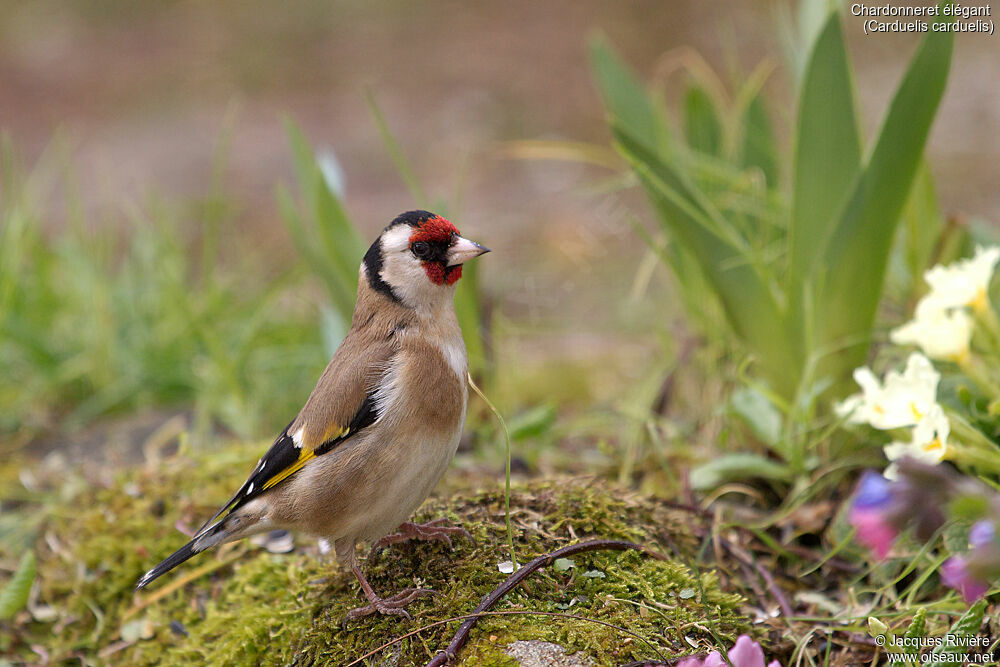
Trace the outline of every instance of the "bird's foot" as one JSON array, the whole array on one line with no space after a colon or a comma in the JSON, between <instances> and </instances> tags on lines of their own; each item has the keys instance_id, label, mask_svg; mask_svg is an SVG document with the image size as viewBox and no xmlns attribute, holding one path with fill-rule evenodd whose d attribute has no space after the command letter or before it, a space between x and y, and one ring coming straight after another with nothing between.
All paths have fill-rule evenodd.
<instances>
[{"instance_id":1,"label":"bird's foot","mask_svg":"<svg viewBox=\"0 0 1000 667\"><path fill-rule=\"evenodd\" d=\"M405 522L399 526L399 532L385 536L373 544L373 550L378 550L390 544L403 542L415 539L425 541L437 540L445 542L451 549L452 545L451 535L462 536L474 542L472 535L465 528L447 525L448 521L446 518L440 518L423 524L418 524L410 522Z\"/></svg>"},{"instance_id":2,"label":"bird's foot","mask_svg":"<svg viewBox=\"0 0 1000 667\"><path fill-rule=\"evenodd\" d=\"M371 597L368 605L349 610L343 620L343 624L356 619L378 613L386 615L404 616L407 620L411 618L405 607L420 597L437 593L431 589L413 588L408 588L390 597L382 598L375 596Z\"/></svg>"}]
</instances>

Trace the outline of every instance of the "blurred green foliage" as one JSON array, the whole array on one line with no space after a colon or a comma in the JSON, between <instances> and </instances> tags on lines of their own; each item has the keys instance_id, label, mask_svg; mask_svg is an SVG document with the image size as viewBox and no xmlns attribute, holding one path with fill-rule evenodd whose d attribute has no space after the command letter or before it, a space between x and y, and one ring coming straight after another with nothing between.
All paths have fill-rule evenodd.
<instances>
[{"instance_id":1,"label":"blurred green foliage","mask_svg":"<svg viewBox=\"0 0 1000 667\"><path fill-rule=\"evenodd\" d=\"M227 213L224 207L205 206L194 208L195 227L183 223L191 212L153 202L118 225L87 220L71 196L72 178L59 178L69 159L52 153L28 171L7 138L0 156L4 205L0 209L0 406L0 432L30 436L61 426L73 428L100 417L165 406L193 410L200 433L219 423L240 436L258 435L285 422L302 401L325 361L310 309L287 299L289 288L299 279L292 273L261 275L259 264L248 256L238 265L219 270L218 233ZM49 225L59 187L70 192L65 201L69 215L65 226Z\"/></svg>"},{"instance_id":2,"label":"blurred green foliage","mask_svg":"<svg viewBox=\"0 0 1000 667\"><path fill-rule=\"evenodd\" d=\"M752 430L797 473L813 468L832 456L811 456L820 403L848 384L852 370L864 361L873 333L894 242L913 279L926 267L944 224L922 154L948 75L953 39L950 33L928 32L909 64L869 153L864 160L853 79L838 12L828 12L815 36L801 75L791 157L785 158L775 139L763 86L768 68L762 67L741 79L729 102L709 70L689 66L689 81L672 114L656 91L648 91L603 40L594 41L591 50L593 68L618 148L648 195L667 244L645 235L676 276L695 320L707 329L721 328L748 351L754 364L746 376L749 386L734 397L733 411L748 421ZM788 477L789 469L762 459L750 466L744 456L737 465L721 460L701 477L714 479L730 469L777 479ZM907 231L896 235L901 218ZM704 318L717 309L722 317Z\"/></svg>"},{"instance_id":3,"label":"blurred green foliage","mask_svg":"<svg viewBox=\"0 0 1000 667\"><path fill-rule=\"evenodd\" d=\"M153 199L144 207L130 211L126 220L95 220L77 204L70 161L56 142L32 169L25 166L9 138L4 138L0 160L2 206L0 210L0 432L18 442L59 428L74 429L99 418L160 408L193 410L195 431L203 435L220 425L241 437L256 437L274 430L293 416L349 327L357 287L358 267L368 245L323 174L302 132L289 120L286 124L298 184L297 197L280 187L277 200L291 238L304 262L281 270L248 252L220 254L220 234L234 224L234 200L223 191L218 172L205 201L171 207ZM474 373L481 375L486 371L485 325L475 262L467 267L455 300ZM308 278L315 277L327 295L318 305L309 301ZM66 223L51 224L55 210L67 210Z\"/></svg>"}]
</instances>

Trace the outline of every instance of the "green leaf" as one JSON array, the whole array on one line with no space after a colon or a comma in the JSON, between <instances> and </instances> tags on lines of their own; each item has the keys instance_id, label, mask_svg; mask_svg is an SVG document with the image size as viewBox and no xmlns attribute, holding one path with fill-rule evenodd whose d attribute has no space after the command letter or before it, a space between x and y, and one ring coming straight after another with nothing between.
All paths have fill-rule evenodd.
<instances>
[{"instance_id":1,"label":"green leaf","mask_svg":"<svg viewBox=\"0 0 1000 667\"><path fill-rule=\"evenodd\" d=\"M814 272L820 288L815 329L822 349L841 349L841 354L825 360L829 374L841 380L846 379L852 369L862 363L867 349L876 310L881 296L886 265L900 215L921 160L924 147L947 81L954 38L953 33L932 31L925 36L894 96L869 162L856 184L821 261L814 264L822 269Z\"/></svg>"},{"instance_id":2,"label":"green leaf","mask_svg":"<svg viewBox=\"0 0 1000 667\"><path fill-rule=\"evenodd\" d=\"M556 410L553 405L545 404L531 409L514 417L509 425L511 438L516 441L542 435L550 430L556 419Z\"/></svg>"},{"instance_id":3,"label":"green leaf","mask_svg":"<svg viewBox=\"0 0 1000 667\"><path fill-rule=\"evenodd\" d=\"M31 587L36 574L36 562L34 552L26 551L22 557L17 568L12 577L0 592L0 621L12 618L16 612L23 608L27 603Z\"/></svg>"},{"instance_id":4,"label":"green leaf","mask_svg":"<svg viewBox=\"0 0 1000 667\"><path fill-rule=\"evenodd\" d=\"M925 637L926 632L926 616L927 612L925 607L919 607L916 612L904 636L908 639L913 639ZM908 650L908 652L916 652L915 646L913 650Z\"/></svg>"},{"instance_id":5,"label":"green leaf","mask_svg":"<svg viewBox=\"0 0 1000 667\"><path fill-rule=\"evenodd\" d=\"M964 520L956 520L948 523L942 532L942 541L946 549L953 553L963 553L968 547L968 539L969 531L973 522L974 521L966 519Z\"/></svg>"},{"instance_id":6,"label":"green leaf","mask_svg":"<svg viewBox=\"0 0 1000 667\"><path fill-rule=\"evenodd\" d=\"M744 112L742 120L743 131L741 155L741 166L746 169L757 168L763 173L767 187L772 190L778 188L779 170L779 158L772 127L762 95L758 92L753 98Z\"/></svg>"},{"instance_id":7,"label":"green leaf","mask_svg":"<svg viewBox=\"0 0 1000 667\"><path fill-rule=\"evenodd\" d=\"M802 287L805 277L816 260L820 257L845 199L859 174L861 155L861 141L856 122L856 113L851 72L838 13L832 12L815 43L806 71L798 108L789 250L790 254L789 287L793 293Z\"/></svg>"},{"instance_id":8,"label":"green leaf","mask_svg":"<svg viewBox=\"0 0 1000 667\"><path fill-rule=\"evenodd\" d=\"M756 438L772 447L776 447L780 442L783 419L780 412L764 394L753 388L746 387L734 391L730 399L730 409L748 425Z\"/></svg>"},{"instance_id":9,"label":"green leaf","mask_svg":"<svg viewBox=\"0 0 1000 667\"><path fill-rule=\"evenodd\" d=\"M971 607L952 625L947 634L956 637L977 637L981 627L987 604L985 600L979 600ZM969 651L971 647L950 644L948 641L944 641L932 651L932 655L941 659L926 664L932 667L959 667L963 662L957 659L947 659L956 654L960 656Z\"/></svg>"},{"instance_id":10,"label":"green leaf","mask_svg":"<svg viewBox=\"0 0 1000 667\"><path fill-rule=\"evenodd\" d=\"M659 152L669 149L670 137L663 115L653 104L643 85L617 55L604 38L599 35L590 41L590 58L597 85L605 106L610 115L638 141L651 150Z\"/></svg>"},{"instance_id":11,"label":"green leaf","mask_svg":"<svg viewBox=\"0 0 1000 667\"><path fill-rule=\"evenodd\" d=\"M553 569L558 572L564 572L574 567L575 567L575 563L572 559L564 558L559 558L554 561Z\"/></svg>"},{"instance_id":12,"label":"green leaf","mask_svg":"<svg viewBox=\"0 0 1000 667\"><path fill-rule=\"evenodd\" d=\"M726 482L757 478L772 480L789 481L793 476L793 470L788 466L758 455L745 453L727 455L696 467L691 471L690 480L692 487L697 490L702 491L714 488Z\"/></svg>"},{"instance_id":13,"label":"green leaf","mask_svg":"<svg viewBox=\"0 0 1000 667\"><path fill-rule=\"evenodd\" d=\"M940 209L932 174L926 160L922 160L910 190L909 196L903 211L903 237L902 246L906 265L911 283L909 297L914 299L923 288L922 274L929 268L936 245L941 236L945 221Z\"/></svg>"},{"instance_id":14,"label":"green leaf","mask_svg":"<svg viewBox=\"0 0 1000 667\"><path fill-rule=\"evenodd\" d=\"M957 519L961 519L969 522L973 522L986 516L989 510L989 500L985 495L977 494L967 494L955 498L948 506L948 514Z\"/></svg>"},{"instance_id":15,"label":"green leaf","mask_svg":"<svg viewBox=\"0 0 1000 667\"><path fill-rule=\"evenodd\" d=\"M886 636L889 632L888 626L878 618L871 616L867 618L868 624L868 634L873 637Z\"/></svg>"},{"instance_id":16,"label":"green leaf","mask_svg":"<svg viewBox=\"0 0 1000 667\"><path fill-rule=\"evenodd\" d=\"M706 154L714 156L720 155L722 147L722 125L714 102L706 90L698 84L692 84L687 90L684 100L684 126L688 145L693 149Z\"/></svg>"}]
</instances>

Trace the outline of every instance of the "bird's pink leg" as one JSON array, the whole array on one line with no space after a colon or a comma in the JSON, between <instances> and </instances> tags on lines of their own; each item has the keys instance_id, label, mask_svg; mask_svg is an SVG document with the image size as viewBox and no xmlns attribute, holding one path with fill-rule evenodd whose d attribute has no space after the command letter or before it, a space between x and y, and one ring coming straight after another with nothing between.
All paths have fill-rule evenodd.
<instances>
[{"instance_id":1,"label":"bird's pink leg","mask_svg":"<svg viewBox=\"0 0 1000 667\"><path fill-rule=\"evenodd\" d=\"M438 540L446 543L452 548L451 535L458 535L474 541L472 536L465 528L446 525L448 519L440 518L423 524L418 524L410 522L405 522L399 526L399 532L384 537L372 544L372 549L376 550L391 544L399 543L415 539L425 541Z\"/></svg>"},{"instance_id":2,"label":"bird's pink leg","mask_svg":"<svg viewBox=\"0 0 1000 667\"><path fill-rule=\"evenodd\" d=\"M433 594L433 589L408 588L390 597L382 598L377 595L360 568L356 563L351 563L351 569L358 580L365 595L369 601L368 605L349 610L344 618L343 623L377 613L402 616L410 620L410 615L404 608L420 597Z\"/></svg>"}]
</instances>

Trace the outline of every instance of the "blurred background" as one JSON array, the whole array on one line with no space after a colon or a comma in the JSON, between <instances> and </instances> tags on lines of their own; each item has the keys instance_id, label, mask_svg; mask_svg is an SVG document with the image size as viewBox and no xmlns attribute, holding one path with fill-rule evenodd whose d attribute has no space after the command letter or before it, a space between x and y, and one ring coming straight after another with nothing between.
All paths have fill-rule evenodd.
<instances>
[{"instance_id":1,"label":"blurred background","mask_svg":"<svg viewBox=\"0 0 1000 667\"><path fill-rule=\"evenodd\" d=\"M958 618L965 581L944 569L959 563L995 499L963 504L943 496L953 466L996 487L1000 465L1000 285L990 283L1000 244L1000 40L980 33L947 33L866 35L847 3L824 0L547 0L469 1L5 0L0 5L0 575L0 660L102 660L143 640L129 658L159 662L159 646L217 651L213 628L198 618L219 590L217 577L205 577L203 592L130 618L171 588L137 599L135 575L178 543L170 524L207 517L305 400L350 323L359 259L381 228L402 211L423 207L443 215L494 252L466 267L455 298L473 374L510 426L513 477L613 479L615 492L684 511L685 528L656 537L705 578L722 571L747 600L740 613L771 629L768 651L787 664L874 664L872 617L906 638L980 627L985 602ZM936 464L937 489L924 509L941 525L941 506L964 511L936 548L900 540L877 506L859 514L881 535L876 562L851 537L867 544L850 491L860 469L892 469L905 454ZM505 476L505 434L483 402L472 397L462 445L442 492L497 487ZM861 403L905 405L898 429L882 432L852 424L835 403L858 391L852 373L865 364L873 369ZM646 604L618 601L642 634L690 650L690 626ZM311 624L281 566L267 589L234 578L232 591L280 591L301 623ZM936 362L906 387L882 393L875 376L903 385L894 369L915 366L912 342ZM262 651L295 634L256 623ZM926 290L925 270L948 264L948 289ZM605 502L578 506L590 533ZM612 597L588 592L589 606L603 616ZM578 537L559 509L557 530ZM539 513L513 503L536 528ZM302 586L317 562L305 556ZM238 558L219 552L212 569ZM210 613L219 629L231 617Z\"/></svg>"},{"instance_id":2,"label":"blurred background","mask_svg":"<svg viewBox=\"0 0 1000 667\"><path fill-rule=\"evenodd\" d=\"M606 433L597 424L582 447L595 455L617 447L637 391L648 405L666 391L676 393L677 434L719 435L712 421L712 378L695 374L677 389L669 372L696 344L670 294L670 278L628 223L649 216L641 194L614 187L615 171L577 160L540 159L510 142L556 139L608 147L610 135L587 57L588 38L602 32L644 79L663 84L668 97L679 88L678 59L702 58L723 81L740 80L762 61L774 66L765 84L779 143L787 153L795 99L782 32L792 5L776 2L597 2L259 2L167 2L7 0L0 15L0 128L26 185L37 253L15 289L39 292L21 307L26 319L16 327L8 321L4 389L0 390L0 437L10 449L32 443L42 452L119 437L137 444L177 414L242 437L265 437L285 422L307 394L336 337L321 327L324 290L300 258L279 209L277 187L297 182L284 116L295 122L316 152L335 156L343 172L343 206L366 244L392 216L417 205L365 99L370 94L432 204L439 202L463 232L493 248L476 277L489 324L486 353L497 370L488 387L501 407L534 438L559 417L616 422ZM928 146L943 212L1000 219L1000 195L991 166L1000 158L1000 46L989 36L963 35L958 41L948 89ZM867 138L872 136L917 39L914 35L863 36L859 20L845 20ZM572 451L580 421L549 437ZM184 313L168 305L192 300ZM151 273L170 285L148 285ZM525 464L545 467L544 455ZM10 186L0 206L11 206Z\"/></svg>"}]
</instances>

